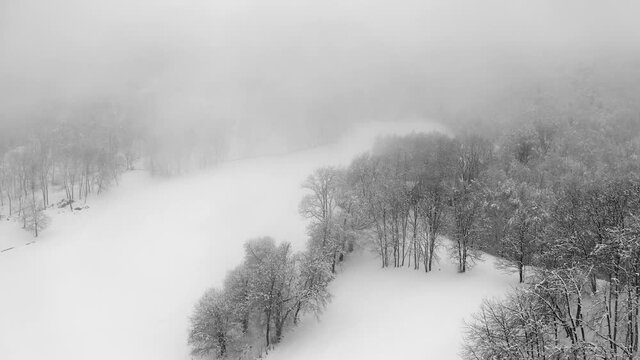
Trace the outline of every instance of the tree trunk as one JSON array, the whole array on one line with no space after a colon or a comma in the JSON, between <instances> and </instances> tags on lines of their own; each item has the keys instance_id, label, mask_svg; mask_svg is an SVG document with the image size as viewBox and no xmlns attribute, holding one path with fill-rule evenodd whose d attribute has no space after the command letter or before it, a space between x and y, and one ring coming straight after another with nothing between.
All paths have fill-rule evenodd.
<instances>
[{"instance_id":1,"label":"tree trunk","mask_svg":"<svg viewBox=\"0 0 640 360\"><path fill-rule=\"evenodd\" d=\"M435 247L437 236L436 232L434 231L432 226L430 226L429 243L429 254L428 271L432 271L432 264L435 251Z\"/></svg>"},{"instance_id":2,"label":"tree trunk","mask_svg":"<svg viewBox=\"0 0 640 360\"><path fill-rule=\"evenodd\" d=\"M293 319L294 325L297 325L299 318L299 313L301 310L301 302L298 302L295 313L294 314L294 321Z\"/></svg>"},{"instance_id":3,"label":"tree trunk","mask_svg":"<svg viewBox=\"0 0 640 360\"><path fill-rule=\"evenodd\" d=\"M414 207L414 211L413 232L412 237L414 256L414 268L417 270L419 267L417 249L417 228L418 214L415 208Z\"/></svg>"},{"instance_id":4,"label":"tree trunk","mask_svg":"<svg viewBox=\"0 0 640 360\"><path fill-rule=\"evenodd\" d=\"M593 270L590 275L590 281L591 289L593 294L596 294L597 290L597 277L595 272Z\"/></svg>"},{"instance_id":5,"label":"tree trunk","mask_svg":"<svg viewBox=\"0 0 640 360\"><path fill-rule=\"evenodd\" d=\"M462 265L461 272L466 272L467 254L467 246L466 241L463 241L463 247L461 263Z\"/></svg>"},{"instance_id":6,"label":"tree trunk","mask_svg":"<svg viewBox=\"0 0 640 360\"><path fill-rule=\"evenodd\" d=\"M404 266L406 254L405 246L406 244L406 236L408 224L408 212L407 212L402 216L404 217L403 221L402 240L402 260L401 265Z\"/></svg>"},{"instance_id":7,"label":"tree trunk","mask_svg":"<svg viewBox=\"0 0 640 360\"><path fill-rule=\"evenodd\" d=\"M332 263L331 268L332 273L335 274L336 272L335 268L336 268L337 249L338 248L334 248L332 259Z\"/></svg>"},{"instance_id":8,"label":"tree trunk","mask_svg":"<svg viewBox=\"0 0 640 360\"><path fill-rule=\"evenodd\" d=\"M424 255L423 253L424 260L423 258L424 265L424 269L425 273L431 271L429 270L428 261L429 257L430 257L428 253L429 233L428 231L427 234L427 238L426 243L424 247Z\"/></svg>"},{"instance_id":9,"label":"tree trunk","mask_svg":"<svg viewBox=\"0 0 640 360\"><path fill-rule=\"evenodd\" d=\"M519 283L523 283L524 281L524 267L522 263L520 263L518 264L519 278Z\"/></svg>"},{"instance_id":10,"label":"tree trunk","mask_svg":"<svg viewBox=\"0 0 640 360\"><path fill-rule=\"evenodd\" d=\"M274 341L274 344L278 344L281 340L282 338L282 334L284 326L284 320L280 321L277 321L276 324L276 337Z\"/></svg>"},{"instance_id":11,"label":"tree trunk","mask_svg":"<svg viewBox=\"0 0 640 360\"><path fill-rule=\"evenodd\" d=\"M226 337L224 333L220 331L217 334L217 339L219 347L219 355L222 359L226 354Z\"/></svg>"},{"instance_id":12,"label":"tree trunk","mask_svg":"<svg viewBox=\"0 0 640 360\"><path fill-rule=\"evenodd\" d=\"M462 272L462 264L463 260L462 247L463 246L461 240L458 240L457 242L458 246L458 250L459 266L459 271Z\"/></svg>"},{"instance_id":13,"label":"tree trunk","mask_svg":"<svg viewBox=\"0 0 640 360\"><path fill-rule=\"evenodd\" d=\"M266 328L266 345L267 349L269 348L270 344L270 329L271 315L271 311L267 311Z\"/></svg>"},{"instance_id":14,"label":"tree trunk","mask_svg":"<svg viewBox=\"0 0 640 360\"><path fill-rule=\"evenodd\" d=\"M383 209L383 235L384 239L383 248L383 267L387 267L388 265L388 250L387 252L388 246L387 240L386 221L386 209Z\"/></svg>"}]
</instances>

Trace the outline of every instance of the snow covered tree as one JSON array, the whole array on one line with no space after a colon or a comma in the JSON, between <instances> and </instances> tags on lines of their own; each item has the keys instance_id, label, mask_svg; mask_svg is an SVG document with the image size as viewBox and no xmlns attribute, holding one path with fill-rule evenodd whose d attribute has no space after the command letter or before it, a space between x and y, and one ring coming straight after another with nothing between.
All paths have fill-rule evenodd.
<instances>
[{"instance_id":1,"label":"snow covered tree","mask_svg":"<svg viewBox=\"0 0 640 360\"><path fill-rule=\"evenodd\" d=\"M501 240L499 255L503 258L497 263L503 268L508 269L515 268L519 275L520 284L525 281L525 267L533 265L534 259L540 248L541 236L548 218L547 204L550 195L525 183L517 185L510 183L515 187L510 191L511 195L508 199L509 207L513 209L508 220L506 234Z\"/></svg>"},{"instance_id":2,"label":"snow covered tree","mask_svg":"<svg viewBox=\"0 0 640 360\"><path fill-rule=\"evenodd\" d=\"M386 204L379 188L381 175L380 163L379 159L373 158L368 153L355 159L350 166L348 172L348 179L349 183L354 189L361 209L363 209L372 229L373 247L380 257L382 267L387 267L389 263L389 249L390 241L388 241L386 212L387 214Z\"/></svg>"},{"instance_id":3,"label":"snow covered tree","mask_svg":"<svg viewBox=\"0 0 640 360\"><path fill-rule=\"evenodd\" d=\"M470 322L466 324L465 338L462 355L463 359L475 360L480 359L522 359L533 360L551 358L558 355L555 347L558 342L556 325L553 316L532 292L526 289L516 291L503 301L487 300L483 301L479 312L475 314Z\"/></svg>"},{"instance_id":4,"label":"snow covered tree","mask_svg":"<svg viewBox=\"0 0 640 360\"><path fill-rule=\"evenodd\" d=\"M50 218L44 212L45 208L44 203L41 203L36 195L37 181L39 180L33 176L28 176L27 180L28 193L25 188L26 197L27 197L23 203L22 213L23 227L34 234L34 237L38 237L40 231L47 227ZM29 174L34 175L31 171Z\"/></svg>"},{"instance_id":5,"label":"snow covered tree","mask_svg":"<svg viewBox=\"0 0 640 360\"><path fill-rule=\"evenodd\" d=\"M243 263L229 273L225 279L222 291L210 290L203 297L197 306L193 317L189 341L194 355L200 356L214 353L221 357L228 353L234 355L247 351L256 356L262 351L280 342L287 327L296 324L301 314L308 313L319 314L325 307L330 299L328 284L333 278L330 260L320 248L312 247L301 253L292 253L290 243L277 244L272 238L264 237L245 242L245 257Z\"/></svg>"},{"instance_id":6,"label":"snow covered tree","mask_svg":"<svg viewBox=\"0 0 640 360\"><path fill-rule=\"evenodd\" d=\"M545 257L547 265L556 267L565 264L579 264L591 269L590 279L592 292L597 292L597 276L608 277L608 269L601 267L608 260L600 258L596 250L610 241L610 229L624 229L631 215L640 213L638 206L635 200L638 192L636 182L623 179L609 179L605 177L586 182L575 179L569 180L561 190L553 207L551 227L553 243Z\"/></svg>"},{"instance_id":7,"label":"snow covered tree","mask_svg":"<svg viewBox=\"0 0 640 360\"><path fill-rule=\"evenodd\" d=\"M266 344L267 349L271 344L280 342L285 323L295 310L295 297L293 293L293 286L296 282L290 246L287 242L277 246L272 238L259 238L245 243L245 264L248 270L249 279L248 288L249 286L248 298L253 308L264 316L263 320ZM275 329L275 336L271 331Z\"/></svg>"},{"instance_id":8,"label":"snow covered tree","mask_svg":"<svg viewBox=\"0 0 640 360\"><path fill-rule=\"evenodd\" d=\"M467 271L474 262L480 258L480 245L483 229L481 225L482 211L482 199L480 195L479 185L475 183L454 191L452 198L451 233L454 245L450 252L452 257L458 264L458 271L463 273Z\"/></svg>"},{"instance_id":9,"label":"snow covered tree","mask_svg":"<svg viewBox=\"0 0 640 360\"><path fill-rule=\"evenodd\" d=\"M488 141L478 137L467 137L460 142L457 150L456 177L451 197L451 234L455 244L451 253L454 259L457 260L460 272L466 272L467 268L480 256L479 245L483 230L480 222L483 216L483 208L484 200L482 196L482 186L478 180L491 157L491 145Z\"/></svg>"},{"instance_id":10,"label":"snow covered tree","mask_svg":"<svg viewBox=\"0 0 640 360\"><path fill-rule=\"evenodd\" d=\"M238 335L238 325L233 320L233 315L230 300L226 294L216 289L211 289L204 294L196 306L193 314L191 318L191 326L189 334L188 342L192 349L192 355L201 356L212 354L220 358L225 357L231 345Z\"/></svg>"},{"instance_id":11,"label":"snow covered tree","mask_svg":"<svg viewBox=\"0 0 640 360\"><path fill-rule=\"evenodd\" d=\"M324 167L316 170L306 179L302 185L304 189L310 192L303 197L299 206L299 211L302 216L310 220L308 231L311 238L312 245L320 249L333 265L332 267L335 272L335 265L337 257L342 250L344 237L343 233L345 230L342 223L338 220L338 199L339 189L343 180L343 172L333 167Z\"/></svg>"},{"instance_id":12,"label":"snow covered tree","mask_svg":"<svg viewBox=\"0 0 640 360\"><path fill-rule=\"evenodd\" d=\"M511 134L508 144L507 144L513 154L513 156L520 164L526 165L537 156L539 140L535 129L530 126L525 126L524 128L518 129L515 133Z\"/></svg>"},{"instance_id":13,"label":"snow covered tree","mask_svg":"<svg viewBox=\"0 0 640 360\"><path fill-rule=\"evenodd\" d=\"M416 211L421 214L423 234L425 235L424 264L425 271L431 271L437 243L437 238L445 224L447 212L447 200L449 196L448 190L445 184L445 177L432 181L426 181L422 186L422 195L421 199L417 204Z\"/></svg>"},{"instance_id":14,"label":"snow covered tree","mask_svg":"<svg viewBox=\"0 0 640 360\"><path fill-rule=\"evenodd\" d=\"M324 310L330 299L331 295L328 290L328 285L334 278L334 272L330 265L332 265L327 263L326 258L312 249L309 249L303 253L298 255L296 260L297 268L297 280L295 286L295 297L296 302L293 317L293 323L297 324L300 313L313 313L317 315Z\"/></svg>"},{"instance_id":15,"label":"snow covered tree","mask_svg":"<svg viewBox=\"0 0 640 360\"><path fill-rule=\"evenodd\" d=\"M484 207L483 205L485 234L486 238L484 242L484 249L490 253L499 254L501 250L502 244L509 228L509 219L513 213L514 208L514 204L511 199L515 185L514 180L508 177L505 171L495 166L486 171L482 179L483 187Z\"/></svg>"},{"instance_id":16,"label":"snow covered tree","mask_svg":"<svg viewBox=\"0 0 640 360\"><path fill-rule=\"evenodd\" d=\"M606 318L601 315L602 307L598 302L589 307L585 289L588 285L585 269L579 268L569 268L559 270L541 271L530 286L520 288L502 301L484 301L480 311L467 326L463 357L467 359L602 359L634 358L631 353L619 351L621 357L615 356L610 350L609 336L599 322Z\"/></svg>"},{"instance_id":17,"label":"snow covered tree","mask_svg":"<svg viewBox=\"0 0 640 360\"><path fill-rule=\"evenodd\" d=\"M249 301L249 274L246 267L242 264L228 273L225 279L223 290L230 303L230 310L234 318L234 321L240 324L241 330L244 335L249 331L249 325L251 314L251 305Z\"/></svg>"},{"instance_id":18,"label":"snow covered tree","mask_svg":"<svg viewBox=\"0 0 640 360\"><path fill-rule=\"evenodd\" d=\"M602 262L600 269L608 275L602 293L595 303L601 307L599 328L602 333L601 337L607 340L612 357L633 355L639 357L640 333L638 328L640 308L640 216L636 215L631 217L624 228L610 228L606 242L600 245L596 251L596 255Z\"/></svg>"},{"instance_id":19,"label":"snow covered tree","mask_svg":"<svg viewBox=\"0 0 640 360\"><path fill-rule=\"evenodd\" d=\"M42 205L37 203L31 202L27 207L23 209L23 221L25 229L33 233L34 237L38 237L41 231L47 227L50 220L49 216L45 213Z\"/></svg>"}]
</instances>

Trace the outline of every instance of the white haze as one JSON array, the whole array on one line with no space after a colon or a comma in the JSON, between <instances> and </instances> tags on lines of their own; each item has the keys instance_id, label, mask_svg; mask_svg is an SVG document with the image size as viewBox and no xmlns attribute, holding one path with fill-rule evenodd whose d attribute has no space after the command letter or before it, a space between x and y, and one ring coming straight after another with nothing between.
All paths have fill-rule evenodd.
<instances>
[{"instance_id":1,"label":"white haze","mask_svg":"<svg viewBox=\"0 0 640 360\"><path fill-rule=\"evenodd\" d=\"M605 2L592 0L550 1L489 0L485 1L351 0L308 1L304 0L109 0L4 0L0 5L0 124L16 123L32 117L56 117L66 108L91 100L123 103L136 108L136 115L165 128L195 126L207 122L227 124L248 138L277 136L288 140L294 137L330 139L352 121L445 117L459 108L484 101L494 93L508 91L514 83L549 72L559 66L580 67L611 58L635 56L640 42L639 3L634 1Z\"/></svg>"}]
</instances>

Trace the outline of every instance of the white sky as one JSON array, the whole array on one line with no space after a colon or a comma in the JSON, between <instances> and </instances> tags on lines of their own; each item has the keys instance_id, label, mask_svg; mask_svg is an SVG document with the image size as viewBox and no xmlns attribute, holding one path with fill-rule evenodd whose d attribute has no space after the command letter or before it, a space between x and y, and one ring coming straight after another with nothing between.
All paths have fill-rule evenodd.
<instances>
[{"instance_id":1,"label":"white sky","mask_svg":"<svg viewBox=\"0 0 640 360\"><path fill-rule=\"evenodd\" d=\"M319 121L341 117L358 120L378 116L401 117L422 116L429 111L425 103L442 94L442 83L449 87L446 97L467 98L491 92L492 83L511 81L511 76L551 64L556 58L585 63L609 53L611 57L636 55L640 42L639 1L570 0L566 1L474 0L437 1L433 0L268 0L0 0L0 116L10 120L52 101L79 102L89 99L124 99L146 109L151 117L171 121L187 117L250 122L261 120L279 124Z\"/></svg>"}]
</instances>

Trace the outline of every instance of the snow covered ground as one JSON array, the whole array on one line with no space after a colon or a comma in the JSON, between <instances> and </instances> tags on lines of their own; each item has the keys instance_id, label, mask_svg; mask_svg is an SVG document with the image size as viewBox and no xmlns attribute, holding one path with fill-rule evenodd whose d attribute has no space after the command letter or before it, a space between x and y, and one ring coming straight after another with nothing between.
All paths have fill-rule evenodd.
<instances>
[{"instance_id":1,"label":"snow covered ground","mask_svg":"<svg viewBox=\"0 0 640 360\"><path fill-rule=\"evenodd\" d=\"M342 272L331 285L333 300L319 320L312 316L305 318L301 324L284 338L283 342L268 355L267 360L288 360L295 359L316 360L327 359L336 360L413 359L442 360L459 359L459 354L464 320L477 311L484 297L499 297L518 282L517 276L503 274L497 271L493 265L494 258L487 256L468 273L458 274L456 266L444 256L430 274L405 268L397 269L381 269L378 260L369 252L361 252L348 259Z\"/></svg>"},{"instance_id":2,"label":"snow covered ground","mask_svg":"<svg viewBox=\"0 0 640 360\"><path fill-rule=\"evenodd\" d=\"M177 360L189 358L186 338L188 319L194 304L207 287L219 285L227 271L241 262L243 241L252 237L269 235L279 240L288 240L300 249L306 241L305 224L297 211L302 194L300 184L313 169L328 164L347 164L353 156L369 148L376 134L393 132L428 131L437 127L423 122L394 124L368 124L338 143L288 155L250 159L231 162L205 173L174 179L154 179L142 172L125 174L121 185L89 201L90 209L79 212L58 214L50 210L52 222L35 243L0 253L0 358L4 360L59 359ZM360 271L378 271L375 262L370 268L354 261L354 271L348 271L335 285L335 302L327 313L327 324L342 301L357 301L341 297L340 284L347 284ZM0 238L24 244L29 239L15 223L3 221L0 225ZM313 327L312 322L306 321L304 327ZM344 331L348 331L348 322L344 321ZM420 347L428 343L421 337Z\"/></svg>"}]
</instances>

